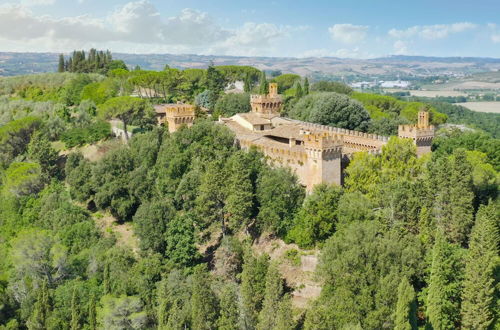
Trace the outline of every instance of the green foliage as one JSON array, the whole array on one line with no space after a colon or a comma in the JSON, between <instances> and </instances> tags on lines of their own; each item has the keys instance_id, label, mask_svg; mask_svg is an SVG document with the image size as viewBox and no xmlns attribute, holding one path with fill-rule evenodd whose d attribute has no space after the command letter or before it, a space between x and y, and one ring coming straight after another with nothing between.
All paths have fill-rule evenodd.
<instances>
[{"instance_id":1,"label":"green foliage","mask_svg":"<svg viewBox=\"0 0 500 330\"><path fill-rule=\"evenodd\" d=\"M101 298L101 303L102 307L97 310L98 319L101 327L107 329L143 329L147 323L147 318L146 314L143 310L143 305L139 297L133 296L121 296L117 297L106 295Z\"/></svg>"},{"instance_id":2,"label":"green foliage","mask_svg":"<svg viewBox=\"0 0 500 330\"><path fill-rule=\"evenodd\" d=\"M82 127L77 127L70 129L66 130L60 137L62 142L64 142L67 148L72 148L78 146L82 146L86 144L92 144L107 138L111 136L111 126L107 121L99 120L94 123L89 124L88 126Z\"/></svg>"},{"instance_id":3,"label":"green foliage","mask_svg":"<svg viewBox=\"0 0 500 330\"><path fill-rule=\"evenodd\" d=\"M242 94L232 93L230 94L226 94L220 98L215 105L214 118L221 117L230 117L238 113L243 113L251 111L250 98L249 94Z\"/></svg>"},{"instance_id":4,"label":"green foliage","mask_svg":"<svg viewBox=\"0 0 500 330\"><path fill-rule=\"evenodd\" d=\"M206 90L196 96L195 100L195 104L201 107L202 107L206 108L210 110L214 110L217 100L217 96L213 91L209 90Z\"/></svg>"},{"instance_id":5,"label":"green foliage","mask_svg":"<svg viewBox=\"0 0 500 330\"><path fill-rule=\"evenodd\" d=\"M116 80L108 78L100 82L96 82L86 85L83 89L81 93L81 100L88 100L86 99L93 101L97 105L101 104L105 102L109 99L118 95L119 89L120 87Z\"/></svg>"},{"instance_id":6,"label":"green foliage","mask_svg":"<svg viewBox=\"0 0 500 330\"><path fill-rule=\"evenodd\" d=\"M380 224L375 221L368 222L356 222L338 231L326 242L321 254L319 271L324 284L319 300L315 303L307 314L305 324L305 329L312 329L319 328L324 329L341 328L350 324L360 323L363 328L375 329L394 326L394 312L397 302L397 289L403 277L411 278L421 276L420 272L422 253L418 240L411 235L404 236L392 231L383 233Z\"/></svg>"},{"instance_id":7,"label":"green foliage","mask_svg":"<svg viewBox=\"0 0 500 330\"><path fill-rule=\"evenodd\" d=\"M260 70L250 66L230 65L226 65L222 66L214 66L218 71L222 73L222 74L228 82L243 81L248 78L251 83L257 81L260 74Z\"/></svg>"},{"instance_id":8,"label":"green foliage","mask_svg":"<svg viewBox=\"0 0 500 330\"><path fill-rule=\"evenodd\" d=\"M259 94L263 95L267 95L268 93L269 88L269 84L267 80L266 75L264 71L262 71L259 81Z\"/></svg>"},{"instance_id":9,"label":"green foliage","mask_svg":"<svg viewBox=\"0 0 500 330\"><path fill-rule=\"evenodd\" d=\"M398 287L398 298L395 313L394 330L413 330L417 329L417 321L416 317L417 307L416 300L415 291L413 287L408 281L409 280L404 277Z\"/></svg>"},{"instance_id":10,"label":"green foliage","mask_svg":"<svg viewBox=\"0 0 500 330\"><path fill-rule=\"evenodd\" d=\"M448 116L447 122L455 124L465 124L475 128L478 128L490 134L495 138L500 138L500 115L495 113L486 113L473 111L464 107L448 103L439 102L427 99L424 101L429 104L438 111Z\"/></svg>"},{"instance_id":11,"label":"green foliage","mask_svg":"<svg viewBox=\"0 0 500 330\"><path fill-rule=\"evenodd\" d=\"M371 118L375 119L400 117L408 121L415 123L417 120L418 112L424 110L429 111L430 115L430 123L437 125L446 122L447 118L445 114L439 112L434 108L426 104L418 102L411 102L401 101L393 97L389 96L364 93L359 93L357 92L352 94L352 98L361 102L369 112Z\"/></svg>"},{"instance_id":12,"label":"green foliage","mask_svg":"<svg viewBox=\"0 0 500 330\"><path fill-rule=\"evenodd\" d=\"M199 257L195 244L194 225L190 216L178 214L175 218L172 219L167 228L165 241L166 245L165 254L174 265L186 266L192 266Z\"/></svg>"},{"instance_id":13,"label":"green foliage","mask_svg":"<svg viewBox=\"0 0 500 330\"><path fill-rule=\"evenodd\" d=\"M267 255L262 255L258 257L253 256L249 250L245 255L242 273L241 274L241 284L240 289L241 299L242 324L245 329L254 329L257 325L259 312L260 312L264 298L265 292L265 279L268 271L269 263Z\"/></svg>"},{"instance_id":14,"label":"green foliage","mask_svg":"<svg viewBox=\"0 0 500 330\"><path fill-rule=\"evenodd\" d=\"M40 166L42 174L47 182L51 177L58 177L58 171L57 162L59 158L57 151L53 149L48 139L42 136L41 133L35 133L32 138L28 146L28 158L33 161L37 162Z\"/></svg>"},{"instance_id":15,"label":"green foliage","mask_svg":"<svg viewBox=\"0 0 500 330\"><path fill-rule=\"evenodd\" d=\"M36 163L14 162L6 169L3 175L3 186L4 192L7 192L17 197L33 194L39 192L43 186L42 174L40 165Z\"/></svg>"},{"instance_id":16,"label":"green foliage","mask_svg":"<svg viewBox=\"0 0 500 330\"><path fill-rule=\"evenodd\" d=\"M70 106L79 104L81 100L82 93L85 87L93 82L93 81L89 75L79 74L66 85L61 93L62 100L66 105Z\"/></svg>"},{"instance_id":17,"label":"green foliage","mask_svg":"<svg viewBox=\"0 0 500 330\"><path fill-rule=\"evenodd\" d=\"M154 113L152 107L145 100L127 96L121 96L119 97L111 98L98 108L98 114L101 119L118 119L122 121L124 127L125 135L128 141L128 136L127 125L135 123L139 124L142 128L146 124L151 124L154 120Z\"/></svg>"},{"instance_id":18,"label":"green foliage","mask_svg":"<svg viewBox=\"0 0 500 330\"><path fill-rule=\"evenodd\" d=\"M290 117L295 119L354 130L367 131L370 118L368 113L359 102L352 100L347 96L342 94L327 92L308 94L300 100L289 113Z\"/></svg>"},{"instance_id":19,"label":"green foliage","mask_svg":"<svg viewBox=\"0 0 500 330\"><path fill-rule=\"evenodd\" d=\"M167 230L169 221L174 217L175 211L172 204L163 200L154 200L150 202L144 202L137 210L133 218L135 233L140 239L140 248L145 251L150 249L155 252L163 254L165 251L166 239L165 235Z\"/></svg>"},{"instance_id":20,"label":"green foliage","mask_svg":"<svg viewBox=\"0 0 500 330\"><path fill-rule=\"evenodd\" d=\"M216 327L218 316L218 300L214 293L210 287L210 276L207 271L203 266L197 266L194 271L192 282L191 308L192 316L192 325L193 329L208 330L214 329Z\"/></svg>"},{"instance_id":21,"label":"green foliage","mask_svg":"<svg viewBox=\"0 0 500 330\"><path fill-rule=\"evenodd\" d=\"M15 157L24 153L27 149L33 132L40 127L41 123L40 119L33 117L26 117L21 119L12 121L5 125L0 127L0 167L6 167L13 161Z\"/></svg>"},{"instance_id":22,"label":"green foliage","mask_svg":"<svg viewBox=\"0 0 500 330\"><path fill-rule=\"evenodd\" d=\"M220 315L217 321L217 328L221 330L231 330L235 329L238 323L239 319L239 315L237 290L237 286L233 284L227 284L221 289L220 300Z\"/></svg>"},{"instance_id":23,"label":"green foliage","mask_svg":"<svg viewBox=\"0 0 500 330\"><path fill-rule=\"evenodd\" d=\"M335 230L337 219L337 211L340 197L342 196L342 191L339 187L323 185L316 185L311 195L307 196L302 207L298 212L295 218L294 225L288 234L288 238L303 248L309 248L313 247L315 243L325 241Z\"/></svg>"},{"instance_id":24,"label":"green foliage","mask_svg":"<svg viewBox=\"0 0 500 330\"><path fill-rule=\"evenodd\" d=\"M83 51L73 51L72 55L69 58L65 63L63 71L75 72L80 73L86 73L93 72L106 74L108 70L119 69L127 69L127 68L124 62L120 60L112 60L112 54L108 51L98 51L92 48L87 54Z\"/></svg>"},{"instance_id":25,"label":"green foliage","mask_svg":"<svg viewBox=\"0 0 500 330\"><path fill-rule=\"evenodd\" d=\"M498 279L495 274L498 270L500 264L499 255L500 228L498 222L500 213L498 203L491 202L486 206L481 206L476 216L476 222L473 228L469 244L469 249L466 255L461 307L462 325L464 328L483 329L488 329L498 317L498 301L495 301L498 296Z\"/></svg>"},{"instance_id":26,"label":"green foliage","mask_svg":"<svg viewBox=\"0 0 500 330\"><path fill-rule=\"evenodd\" d=\"M428 326L434 329L455 329L459 323L460 317L461 283L463 275L462 252L458 246L448 243L443 235L438 232L432 253L432 263L428 283L429 285L426 300L426 313Z\"/></svg>"},{"instance_id":27,"label":"green foliage","mask_svg":"<svg viewBox=\"0 0 500 330\"><path fill-rule=\"evenodd\" d=\"M480 132L463 132L459 130L451 130L449 131L445 131L444 134L438 136L434 139L432 148L436 156L447 155L452 154L455 149L462 148L472 151L475 150L483 152L487 155L487 162L494 166L496 171L500 171L500 140L492 138L487 134Z\"/></svg>"},{"instance_id":28,"label":"green foliage","mask_svg":"<svg viewBox=\"0 0 500 330\"><path fill-rule=\"evenodd\" d=\"M263 229L271 231L283 236L289 231L293 223L293 217L296 211L302 203L305 193L304 189L299 183L297 177L288 169L282 168L264 170L258 180L257 185L257 199L260 205L258 217L261 223Z\"/></svg>"},{"instance_id":29,"label":"green foliage","mask_svg":"<svg viewBox=\"0 0 500 330\"><path fill-rule=\"evenodd\" d=\"M433 202L433 214L435 218L436 224L444 233L449 240L454 243L465 245L467 241L469 233L473 223L473 203L474 197L472 175L472 168L463 149L457 149L451 157L447 158L440 158L434 163L430 164L431 168L431 177L433 181L433 194L432 198Z\"/></svg>"},{"instance_id":30,"label":"green foliage","mask_svg":"<svg viewBox=\"0 0 500 330\"><path fill-rule=\"evenodd\" d=\"M289 89L293 87L297 82L300 82L301 78L299 75L293 74L283 74L272 78L271 82L274 82L278 84L278 89L279 93L283 94L284 93Z\"/></svg>"},{"instance_id":31,"label":"green foliage","mask_svg":"<svg viewBox=\"0 0 500 330\"><path fill-rule=\"evenodd\" d=\"M259 321L257 327L258 330L275 329L277 321L276 315L280 308L280 302L282 298L284 290L284 284L277 267L275 264L271 264L267 271L265 282L264 301L263 299L262 309L259 314Z\"/></svg>"},{"instance_id":32,"label":"green foliage","mask_svg":"<svg viewBox=\"0 0 500 330\"><path fill-rule=\"evenodd\" d=\"M353 89L343 83L339 82L331 81L319 81L314 83L311 87L311 91L324 92L333 92L341 94L349 95L353 93Z\"/></svg>"}]
</instances>

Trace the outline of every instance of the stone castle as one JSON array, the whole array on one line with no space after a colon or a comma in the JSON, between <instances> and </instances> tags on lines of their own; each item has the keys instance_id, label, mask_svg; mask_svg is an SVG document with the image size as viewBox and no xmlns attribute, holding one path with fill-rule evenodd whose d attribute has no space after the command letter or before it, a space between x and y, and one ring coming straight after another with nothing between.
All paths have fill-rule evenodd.
<instances>
[{"instance_id":1,"label":"stone castle","mask_svg":"<svg viewBox=\"0 0 500 330\"><path fill-rule=\"evenodd\" d=\"M365 151L371 153L380 153L382 148L388 141L388 137L290 119L279 116L283 103L282 96L278 94L278 86L274 83L269 83L269 93L265 95L252 95L250 99L252 110L248 113L240 113L228 118L219 118L219 123L223 124L232 130L240 147L244 149L255 147L262 151L276 165L290 167L297 175L300 181L310 192L315 184L324 183L342 185L343 170L356 152ZM416 125L399 125L398 137L412 139L417 147L417 154L421 155L430 152L431 143L435 132L435 127L429 124L429 113L421 111L418 115L418 121ZM192 126L195 116L194 106L186 104L168 104L155 107L159 124L168 123L169 131L174 132L182 125Z\"/></svg>"},{"instance_id":2,"label":"stone castle","mask_svg":"<svg viewBox=\"0 0 500 330\"><path fill-rule=\"evenodd\" d=\"M276 84L270 83L268 95L251 95L251 112L237 114L229 118L220 118L219 121L231 129L235 134L238 142L242 148L247 149L253 146L258 148L272 161L278 165L290 167L297 175L300 181L310 191L315 184L324 183L342 185L343 170L355 152L365 151L371 153L379 153L384 145L388 142L388 137L306 122L281 117L280 112L283 101ZM417 147L417 154L421 155L430 152L430 147L435 130L434 126L429 125L429 112L419 112L418 123L414 125L400 125L399 130L399 137L412 139Z\"/></svg>"}]
</instances>

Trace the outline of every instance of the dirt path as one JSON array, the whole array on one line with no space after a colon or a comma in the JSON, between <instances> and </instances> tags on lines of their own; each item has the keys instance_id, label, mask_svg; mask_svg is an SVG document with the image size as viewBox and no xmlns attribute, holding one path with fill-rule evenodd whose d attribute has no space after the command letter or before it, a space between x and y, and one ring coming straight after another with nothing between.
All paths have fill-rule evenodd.
<instances>
[{"instance_id":1,"label":"dirt path","mask_svg":"<svg viewBox=\"0 0 500 330\"><path fill-rule=\"evenodd\" d=\"M137 255L139 251L139 245L138 238L134 234L133 227L131 223L127 223L119 224L115 218L109 214L105 214L103 215L99 212L97 212L93 215L97 225L105 235L114 234L117 240L117 245L130 248Z\"/></svg>"}]
</instances>

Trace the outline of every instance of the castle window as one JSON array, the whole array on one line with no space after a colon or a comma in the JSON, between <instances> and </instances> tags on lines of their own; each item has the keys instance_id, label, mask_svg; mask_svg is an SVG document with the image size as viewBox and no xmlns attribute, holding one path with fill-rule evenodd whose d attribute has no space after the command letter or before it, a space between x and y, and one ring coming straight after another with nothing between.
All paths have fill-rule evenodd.
<instances>
[{"instance_id":1,"label":"castle window","mask_svg":"<svg viewBox=\"0 0 500 330\"><path fill-rule=\"evenodd\" d=\"M264 130L264 125L260 125L260 130Z\"/></svg>"}]
</instances>

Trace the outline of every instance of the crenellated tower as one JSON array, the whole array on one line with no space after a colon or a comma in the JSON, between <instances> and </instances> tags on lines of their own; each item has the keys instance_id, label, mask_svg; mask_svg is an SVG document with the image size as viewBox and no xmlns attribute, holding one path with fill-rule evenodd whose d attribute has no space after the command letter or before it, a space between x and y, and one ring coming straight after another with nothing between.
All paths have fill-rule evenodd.
<instances>
[{"instance_id":1,"label":"crenellated tower","mask_svg":"<svg viewBox=\"0 0 500 330\"><path fill-rule=\"evenodd\" d=\"M279 116L280 112L283 102L281 95L278 94L278 87L277 83L269 83L269 93L264 95L251 95L250 101L251 105L251 111L257 115L270 117Z\"/></svg>"},{"instance_id":2,"label":"crenellated tower","mask_svg":"<svg viewBox=\"0 0 500 330\"><path fill-rule=\"evenodd\" d=\"M314 185L322 183L341 185L341 165L343 141L341 137L336 135L333 135L326 133L320 134L305 134L303 139L304 143L304 148L307 155L307 163L309 175L308 174L306 185L309 191Z\"/></svg>"},{"instance_id":3,"label":"crenellated tower","mask_svg":"<svg viewBox=\"0 0 500 330\"><path fill-rule=\"evenodd\" d=\"M189 127L193 124L195 117L195 107L190 104L177 103L175 104L166 104L155 106L156 115L159 125L167 123L168 125L169 132L172 133L178 130L180 126L185 125Z\"/></svg>"},{"instance_id":4,"label":"crenellated tower","mask_svg":"<svg viewBox=\"0 0 500 330\"><path fill-rule=\"evenodd\" d=\"M435 127L429 124L429 112L425 111L420 111L418 114L418 120L416 125L399 125L398 130L398 136L401 138L407 138L412 139L417 147L417 155L420 156L425 154L431 152L432 141L435 135Z\"/></svg>"}]
</instances>

